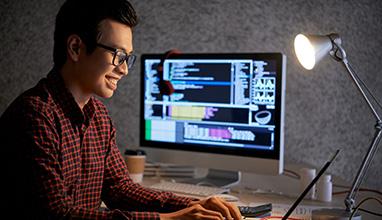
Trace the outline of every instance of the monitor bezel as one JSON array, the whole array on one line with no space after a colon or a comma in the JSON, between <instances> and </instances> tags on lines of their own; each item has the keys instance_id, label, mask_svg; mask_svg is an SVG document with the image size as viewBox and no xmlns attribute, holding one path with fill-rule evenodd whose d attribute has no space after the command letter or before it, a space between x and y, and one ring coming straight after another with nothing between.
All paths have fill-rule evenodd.
<instances>
[{"instance_id":1,"label":"monitor bezel","mask_svg":"<svg viewBox=\"0 0 382 220\"><path fill-rule=\"evenodd\" d=\"M241 59L264 60L276 60L276 78L277 76L276 85L276 109L281 109L275 116L275 123L277 124L275 132L274 150L249 149L247 148L228 147L191 144L187 143L177 143L145 140L145 130L144 107L145 60L150 59L161 59L163 55L161 54L142 54L141 59L141 74L140 79L141 83L140 96L140 146L159 149L164 149L207 153L241 156L251 158L259 158L280 160L280 156L283 152L283 123L282 119L284 112L283 100L282 94L284 90L283 86L285 86L283 72L283 68L286 62L282 53L190 53L186 54L180 54L174 55L169 59ZM184 147L179 147L180 144Z\"/></svg>"}]
</instances>

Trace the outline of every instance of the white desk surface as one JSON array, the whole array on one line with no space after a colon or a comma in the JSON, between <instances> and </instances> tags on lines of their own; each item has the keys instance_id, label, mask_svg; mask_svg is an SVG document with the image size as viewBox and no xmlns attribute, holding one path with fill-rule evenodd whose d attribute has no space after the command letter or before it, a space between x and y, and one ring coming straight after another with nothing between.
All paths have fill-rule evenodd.
<instances>
[{"instance_id":1,"label":"white desk surface","mask_svg":"<svg viewBox=\"0 0 382 220\"><path fill-rule=\"evenodd\" d=\"M283 215L293 203L296 199L297 195L278 194L272 193L255 193L246 187L239 185L231 189L231 194L239 198L239 202L236 202L237 205L253 205L269 203L273 203L273 210L272 215L278 216ZM301 219L310 219L309 215L308 213L313 209L324 207L329 208L344 208L344 198L347 194L342 194L340 195L333 195L333 198L331 202L323 202L315 200L305 199L301 202L297 209L296 209L294 217ZM363 208L374 211L378 212L382 212L381 206L377 203L373 201L369 201L364 204ZM149 186L162 180L161 178L157 177L149 177L144 179L142 186ZM355 201L360 202L364 198L371 196L378 197L378 195L374 193L366 192L359 192L359 193ZM364 212L360 212L363 220L381 220L382 218ZM339 189L333 187L333 191L343 191L344 189L339 188Z\"/></svg>"}]
</instances>

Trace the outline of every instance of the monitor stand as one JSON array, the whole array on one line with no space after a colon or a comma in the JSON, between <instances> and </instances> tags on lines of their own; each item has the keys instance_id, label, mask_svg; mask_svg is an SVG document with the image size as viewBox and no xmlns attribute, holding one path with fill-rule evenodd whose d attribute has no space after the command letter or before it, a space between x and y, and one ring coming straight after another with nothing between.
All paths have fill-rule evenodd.
<instances>
[{"instance_id":1,"label":"monitor stand","mask_svg":"<svg viewBox=\"0 0 382 220\"><path fill-rule=\"evenodd\" d=\"M218 187L223 188L229 188L239 183L241 179L241 172L239 171L230 171L214 169L208 169L208 173L205 177L189 179L183 181L181 182L187 183L204 186Z\"/></svg>"}]
</instances>

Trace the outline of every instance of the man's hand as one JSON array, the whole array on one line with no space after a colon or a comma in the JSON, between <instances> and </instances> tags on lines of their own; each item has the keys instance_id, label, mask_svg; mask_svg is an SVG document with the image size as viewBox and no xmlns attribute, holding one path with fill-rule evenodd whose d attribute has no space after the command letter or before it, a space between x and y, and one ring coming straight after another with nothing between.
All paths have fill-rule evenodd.
<instances>
[{"instance_id":1,"label":"man's hand","mask_svg":"<svg viewBox=\"0 0 382 220\"><path fill-rule=\"evenodd\" d=\"M172 213L160 214L161 220L174 220L179 219L183 220L194 219L222 220L227 219L225 220L230 220L232 219L237 220L241 220L241 215L239 210L237 206L222 199L217 197L211 197L203 200L191 202L189 207Z\"/></svg>"}]
</instances>

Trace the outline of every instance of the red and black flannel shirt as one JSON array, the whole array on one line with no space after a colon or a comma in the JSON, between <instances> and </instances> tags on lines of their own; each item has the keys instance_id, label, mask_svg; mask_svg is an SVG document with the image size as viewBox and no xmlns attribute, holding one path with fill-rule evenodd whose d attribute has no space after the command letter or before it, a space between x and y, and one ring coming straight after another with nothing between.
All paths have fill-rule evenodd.
<instances>
[{"instance_id":1,"label":"red and black flannel shirt","mask_svg":"<svg viewBox=\"0 0 382 220\"><path fill-rule=\"evenodd\" d=\"M89 101L81 111L70 92L66 88L61 76L57 71L53 70L33 88L20 95L8 108L0 118L1 173L3 185L0 194L0 199L6 203L1 205L2 209L7 209L1 214L10 215L14 219L150 219L159 219L159 212L171 212L187 207L191 200L183 197L179 197L167 192L158 192L144 188L138 184L133 183L129 177L126 165L116 145L116 132L106 108L100 101L93 97ZM100 210L101 201L105 202L110 210Z\"/></svg>"}]
</instances>

